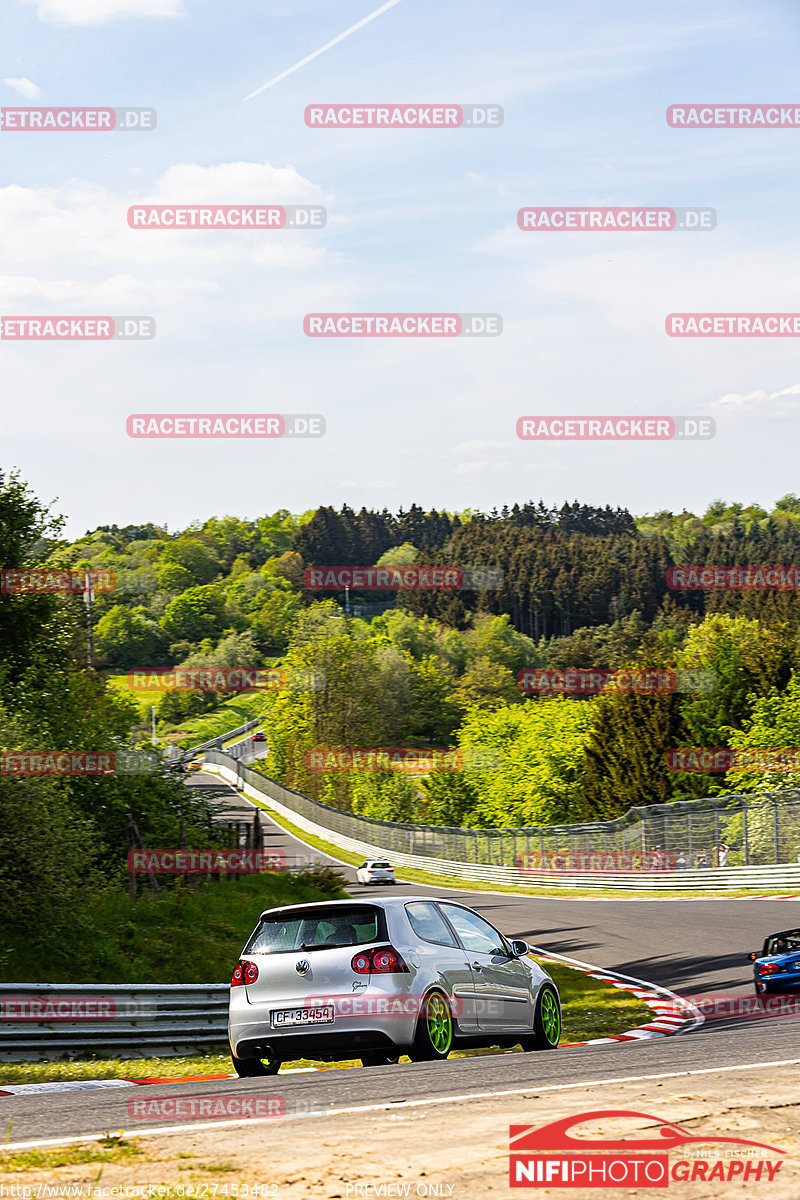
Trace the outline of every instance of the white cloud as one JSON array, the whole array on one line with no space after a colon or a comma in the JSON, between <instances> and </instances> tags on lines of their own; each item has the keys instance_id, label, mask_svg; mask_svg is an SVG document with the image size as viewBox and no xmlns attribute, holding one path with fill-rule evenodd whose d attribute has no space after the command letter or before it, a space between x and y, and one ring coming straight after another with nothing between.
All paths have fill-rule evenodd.
<instances>
[{"instance_id":1,"label":"white cloud","mask_svg":"<svg viewBox=\"0 0 800 1200\"><path fill-rule=\"evenodd\" d=\"M500 475L506 475L511 469L511 463L507 461L492 463L484 461L473 461L459 463L452 472L456 476Z\"/></svg>"},{"instance_id":2,"label":"white cloud","mask_svg":"<svg viewBox=\"0 0 800 1200\"><path fill-rule=\"evenodd\" d=\"M338 487L347 488L350 490L365 490L370 491L383 490L387 488L396 486L392 481L382 480L367 481L361 482L354 480L344 480L339 483Z\"/></svg>"},{"instance_id":3,"label":"white cloud","mask_svg":"<svg viewBox=\"0 0 800 1200\"><path fill-rule=\"evenodd\" d=\"M780 418L791 417L796 419L800 402L800 384L795 384L778 391L770 392L760 389L744 394L732 392L725 394L706 407L709 412L727 416L743 415L748 416L755 414Z\"/></svg>"},{"instance_id":4,"label":"white cloud","mask_svg":"<svg viewBox=\"0 0 800 1200\"><path fill-rule=\"evenodd\" d=\"M122 314L125 309L137 305L137 311L143 311L145 305L185 304L189 301L217 293L220 289L215 282L199 278L185 277L178 279L153 279L146 281L131 275L115 275L93 284L83 280L67 279L50 281L28 276L0 276L0 301L7 309L13 306L39 303L50 306L49 311L55 311L54 306L64 306L65 312L78 312L96 305L102 307L103 311Z\"/></svg>"},{"instance_id":5,"label":"white cloud","mask_svg":"<svg viewBox=\"0 0 800 1200\"><path fill-rule=\"evenodd\" d=\"M75 25L98 25L125 18L173 18L185 15L184 0L23 0L23 3L34 6L40 19Z\"/></svg>"},{"instance_id":6,"label":"white cloud","mask_svg":"<svg viewBox=\"0 0 800 1200\"><path fill-rule=\"evenodd\" d=\"M470 453L475 454L498 449L506 450L509 449L509 444L505 442L495 441L473 440L468 442L464 442L454 445L451 452L457 455L464 453Z\"/></svg>"},{"instance_id":7,"label":"white cloud","mask_svg":"<svg viewBox=\"0 0 800 1200\"><path fill-rule=\"evenodd\" d=\"M133 230L127 226L127 209L131 204L260 203L323 203L323 192L293 168L277 168L268 163L234 162L205 167L195 164L178 164L168 169L147 195L121 195L99 185L75 179L58 188L34 188L11 185L0 189L0 259L9 275L48 279L70 276L91 279L93 270L130 272L132 263L139 276L173 267L195 275L213 268L227 272L245 264L263 269L303 270L325 255L320 239L315 244L313 231L290 239L274 232L209 230Z\"/></svg>"},{"instance_id":8,"label":"white cloud","mask_svg":"<svg viewBox=\"0 0 800 1200\"><path fill-rule=\"evenodd\" d=\"M24 77L10 77L4 79L3 83L7 86L18 92L26 98L31 99L38 97L41 93L41 89L32 81Z\"/></svg>"}]
</instances>

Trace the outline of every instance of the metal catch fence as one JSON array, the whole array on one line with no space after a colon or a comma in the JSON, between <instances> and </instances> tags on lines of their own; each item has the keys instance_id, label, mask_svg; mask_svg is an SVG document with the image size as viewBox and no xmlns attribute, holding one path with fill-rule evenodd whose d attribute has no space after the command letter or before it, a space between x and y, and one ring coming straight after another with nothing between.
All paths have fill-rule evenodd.
<instances>
[{"instance_id":1,"label":"metal catch fence","mask_svg":"<svg viewBox=\"0 0 800 1200\"><path fill-rule=\"evenodd\" d=\"M208 763L235 769L243 781L309 820L337 834L394 853L467 864L503 866L539 871L572 869L587 871L682 871L743 866L797 865L800 861L800 790L734 795L636 807L614 820L572 824L498 829L468 829L389 822L350 813L316 801L283 785L224 753L209 750L204 757Z\"/></svg>"}]
</instances>

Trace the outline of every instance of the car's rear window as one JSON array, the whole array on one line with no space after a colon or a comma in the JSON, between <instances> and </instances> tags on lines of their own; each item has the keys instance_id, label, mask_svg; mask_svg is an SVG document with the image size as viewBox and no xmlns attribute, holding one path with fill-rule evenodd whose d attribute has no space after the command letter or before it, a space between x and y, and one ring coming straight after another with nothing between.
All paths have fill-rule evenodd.
<instances>
[{"instance_id":1,"label":"car's rear window","mask_svg":"<svg viewBox=\"0 0 800 1200\"><path fill-rule=\"evenodd\" d=\"M360 905L351 907L287 911L265 914L245 947L244 953L270 954L297 951L310 951L368 944L387 940L383 910L376 907Z\"/></svg>"},{"instance_id":2,"label":"car's rear window","mask_svg":"<svg viewBox=\"0 0 800 1200\"><path fill-rule=\"evenodd\" d=\"M374 861L370 864L372 868L383 869L388 869L391 865L387 862Z\"/></svg>"}]
</instances>

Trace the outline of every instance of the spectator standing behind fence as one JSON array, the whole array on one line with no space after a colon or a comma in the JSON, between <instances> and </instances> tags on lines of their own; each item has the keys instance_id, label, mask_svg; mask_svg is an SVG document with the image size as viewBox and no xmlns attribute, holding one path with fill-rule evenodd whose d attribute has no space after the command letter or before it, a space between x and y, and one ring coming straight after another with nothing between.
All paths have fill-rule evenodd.
<instances>
[{"instance_id":1,"label":"spectator standing behind fence","mask_svg":"<svg viewBox=\"0 0 800 1200\"><path fill-rule=\"evenodd\" d=\"M727 867L728 863L729 849L728 845L721 842L717 848L717 859L719 867Z\"/></svg>"}]
</instances>

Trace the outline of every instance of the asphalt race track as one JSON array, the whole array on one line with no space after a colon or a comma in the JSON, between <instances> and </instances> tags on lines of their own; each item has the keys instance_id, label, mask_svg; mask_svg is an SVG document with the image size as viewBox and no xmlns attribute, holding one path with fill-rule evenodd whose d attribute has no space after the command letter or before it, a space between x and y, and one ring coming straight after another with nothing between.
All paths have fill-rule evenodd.
<instances>
[{"instance_id":1,"label":"asphalt race track","mask_svg":"<svg viewBox=\"0 0 800 1200\"><path fill-rule=\"evenodd\" d=\"M280 1097L288 1117L369 1105L521 1090L585 1081L589 1087L599 1081L800 1060L800 1024L794 1019L712 1019L696 1032L673 1037L616 1044L568 1048L547 1054L509 1054L358 1070L332 1070L255 1079L172 1084L151 1088L126 1087L97 1091L10 1096L2 1099L4 1126L11 1120L10 1143L74 1137L118 1129L152 1132L170 1121L133 1121L127 1106L133 1098L220 1094ZM663 901L579 901L462 891L445 893L464 900L509 935L521 937L537 946L664 986L699 1000L713 995L752 994L751 970L744 954L760 946L765 933L800 923L800 907L793 901L721 900ZM282 847L288 855L321 857L270 823L269 845ZM252 815L252 807L230 788L229 812ZM391 893L431 896L432 889L400 882ZM220 779L196 773L189 786L219 789ZM355 897L372 891L355 883L354 868L343 867ZM231 945L232 964L242 947Z\"/></svg>"}]
</instances>

